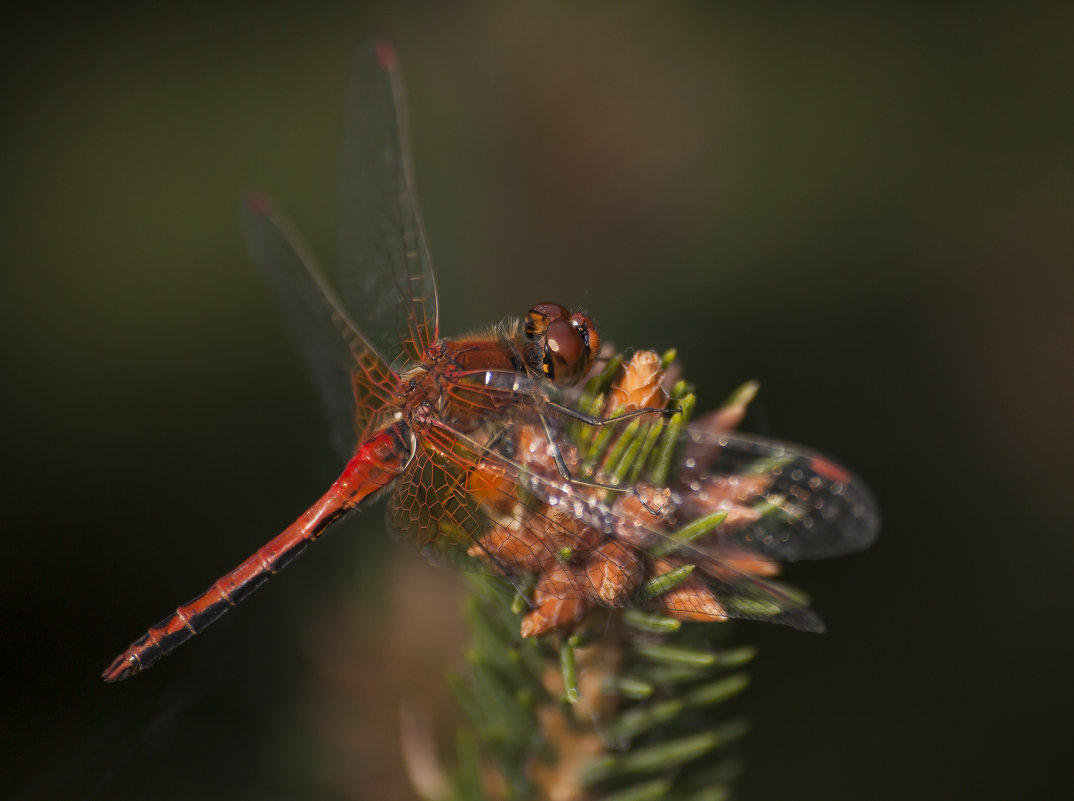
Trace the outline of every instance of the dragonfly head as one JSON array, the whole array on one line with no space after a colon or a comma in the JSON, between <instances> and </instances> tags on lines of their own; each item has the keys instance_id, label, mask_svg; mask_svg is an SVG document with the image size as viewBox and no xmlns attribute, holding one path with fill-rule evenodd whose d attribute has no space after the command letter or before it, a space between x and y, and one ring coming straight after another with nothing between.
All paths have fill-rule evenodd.
<instances>
[{"instance_id":1,"label":"dragonfly head","mask_svg":"<svg viewBox=\"0 0 1074 801\"><path fill-rule=\"evenodd\" d=\"M580 380L589 370L599 350L600 339L592 322L583 310L571 311L556 303L545 302L537 304L528 312L525 323L525 336L532 346L531 367L557 384L570 385Z\"/></svg>"}]
</instances>

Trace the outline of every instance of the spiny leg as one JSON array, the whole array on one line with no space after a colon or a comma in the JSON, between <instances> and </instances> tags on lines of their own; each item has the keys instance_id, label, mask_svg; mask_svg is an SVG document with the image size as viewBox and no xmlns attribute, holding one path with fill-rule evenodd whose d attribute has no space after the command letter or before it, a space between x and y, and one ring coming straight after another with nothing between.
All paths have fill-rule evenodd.
<instances>
[{"instance_id":1,"label":"spiny leg","mask_svg":"<svg viewBox=\"0 0 1074 801\"><path fill-rule=\"evenodd\" d=\"M644 509L654 516L658 516L659 512L648 504L636 487L612 485L573 476L563 457L562 452L556 441L547 416L540 412L539 417L558 471L563 479L573 484L599 490L623 493L633 495ZM563 412L568 416L581 421L598 425L618 422L653 413L669 416L680 413L681 409L662 409L646 407L609 419L591 417L551 402L550 407Z\"/></svg>"},{"instance_id":2,"label":"spiny leg","mask_svg":"<svg viewBox=\"0 0 1074 801\"><path fill-rule=\"evenodd\" d=\"M590 425L599 427L616 424L649 414L656 414L666 417L671 417L682 412L682 407L657 408L653 407L645 407L627 412L608 418L601 418L592 416L563 405L547 400L544 405L567 417Z\"/></svg>"}]
</instances>

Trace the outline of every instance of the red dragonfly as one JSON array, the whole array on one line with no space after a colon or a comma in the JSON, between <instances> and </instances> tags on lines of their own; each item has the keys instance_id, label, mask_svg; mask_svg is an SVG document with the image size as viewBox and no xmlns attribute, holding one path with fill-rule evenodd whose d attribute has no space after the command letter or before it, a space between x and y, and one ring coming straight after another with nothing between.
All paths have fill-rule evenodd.
<instances>
[{"instance_id":1,"label":"red dragonfly","mask_svg":"<svg viewBox=\"0 0 1074 801\"><path fill-rule=\"evenodd\" d=\"M649 351L622 362L601 352L599 336L587 314L552 303L537 303L522 322L504 323L483 334L452 341L440 339L435 279L414 190L398 60L392 44L379 39L359 49L352 79L342 157L342 298L331 286L298 236L264 196L252 194L243 205L243 220L255 262L268 278L299 347L306 353L335 426L334 441L351 456L328 491L284 531L200 595L148 630L103 671L105 681L118 681L143 670L204 629L289 563L336 521L386 490L389 526L432 557L473 564L512 580L530 605L522 620L523 637L570 630L593 608L648 607L685 620L759 619L817 632L824 626L799 595L771 580L779 562L826 557L865 548L875 537L879 518L868 490L842 466L797 446L732 432L754 387L699 425L683 425L692 398L669 378L675 369Z\"/></svg>"}]
</instances>

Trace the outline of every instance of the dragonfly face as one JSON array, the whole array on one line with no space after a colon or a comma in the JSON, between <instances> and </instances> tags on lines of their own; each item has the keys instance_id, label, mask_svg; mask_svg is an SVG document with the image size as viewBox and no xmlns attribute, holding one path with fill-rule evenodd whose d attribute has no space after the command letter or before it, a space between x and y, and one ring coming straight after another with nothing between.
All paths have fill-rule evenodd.
<instances>
[{"instance_id":1,"label":"dragonfly face","mask_svg":"<svg viewBox=\"0 0 1074 801\"><path fill-rule=\"evenodd\" d=\"M600 341L594 326L586 314L580 310L572 313L561 305L547 302L535 305L528 313L525 324L525 336L534 346L533 362L543 375L554 382L568 386L576 383L587 374L599 350Z\"/></svg>"},{"instance_id":2,"label":"dragonfly face","mask_svg":"<svg viewBox=\"0 0 1074 801\"><path fill-rule=\"evenodd\" d=\"M875 536L878 519L869 491L846 469L801 447L733 433L751 393L740 393L720 411L688 428L683 424L693 398L674 380L667 360L643 350L626 361L600 353L600 337L586 313L546 301L533 306L522 324L459 340L440 339L436 283L413 186L397 57L390 43L375 40L356 54L341 163L342 248L339 295L284 217L260 194L246 198L242 217L255 262L269 281L297 346L306 354L348 464L326 493L284 531L197 597L151 628L104 670L110 682L141 671L211 624L364 500L387 489L389 527L429 556L496 573L515 582L531 607L520 622L523 637L571 629L593 609L645 606L685 620L758 619L815 631L823 625L799 597L768 580L780 561L825 557L865 548Z\"/></svg>"}]
</instances>

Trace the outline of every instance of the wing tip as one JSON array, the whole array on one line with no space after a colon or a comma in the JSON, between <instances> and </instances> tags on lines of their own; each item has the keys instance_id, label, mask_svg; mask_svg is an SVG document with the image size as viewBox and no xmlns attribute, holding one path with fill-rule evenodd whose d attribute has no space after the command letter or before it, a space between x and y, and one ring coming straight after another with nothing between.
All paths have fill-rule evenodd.
<instances>
[{"instance_id":1,"label":"wing tip","mask_svg":"<svg viewBox=\"0 0 1074 801\"><path fill-rule=\"evenodd\" d=\"M796 611L792 619L782 620L778 620L774 622L783 623L796 630L812 634L822 634L827 631L827 627L824 621L811 609L804 607Z\"/></svg>"},{"instance_id":2,"label":"wing tip","mask_svg":"<svg viewBox=\"0 0 1074 801\"><path fill-rule=\"evenodd\" d=\"M398 66L399 60L398 54L394 44L391 39L382 36L375 38L372 42L372 46L374 54L381 69L385 71L389 71L393 70Z\"/></svg>"},{"instance_id":3,"label":"wing tip","mask_svg":"<svg viewBox=\"0 0 1074 801\"><path fill-rule=\"evenodd\" d=\"M273 208L273 204L270 197L265 193L257 190L253 190L245 193L241 198L241 209L256 216L270 216Z\"/></svg>"}]
</instances>

